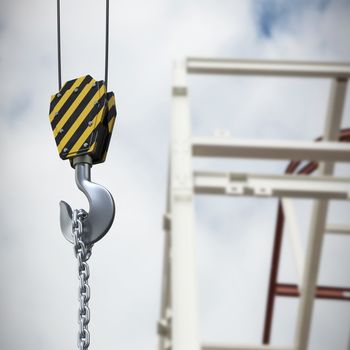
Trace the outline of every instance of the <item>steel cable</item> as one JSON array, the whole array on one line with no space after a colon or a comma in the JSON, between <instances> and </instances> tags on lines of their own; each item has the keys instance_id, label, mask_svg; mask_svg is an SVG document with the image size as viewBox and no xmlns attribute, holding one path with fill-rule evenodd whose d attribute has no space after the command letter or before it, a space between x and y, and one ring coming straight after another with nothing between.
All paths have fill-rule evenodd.
<instances>
[{"instance_id":1,"label":"steel cable","mask_svg":"<svg viewBox=\"0 0 350 350\"><path fill-rule=\"evenodd\" d=\"M60 91L62 86L61 71L61 42L60 23L60 0L57 0L57 41L58 59L58 85Z\"/></svg>"},{"instance_id":2,"label":"steel cable","mask_svg":"<svg viewBox=\"0 0 350 350\"><path fill-rule=\"evenodd\" d=\"M61 59L61 41L60 10L60 0L57 0L57 43L58 65L58 87L60 91L62 87ZM109 41L109 0L106 0L106 21L105 44L105 83L107 89L108 77L108 69Z\"/></svg>"},{"instance_id":3,"label":"steel cable","mask_svg":"<svg viewBox=\"0 0 350 350\"><path fill-rule=\"evenodd\" d=\"M105 46L105 82L106 88L107 90L108 76L108 63L109 45L109 0L106 0L106 23Z\"/></svg>"}]
</instances>

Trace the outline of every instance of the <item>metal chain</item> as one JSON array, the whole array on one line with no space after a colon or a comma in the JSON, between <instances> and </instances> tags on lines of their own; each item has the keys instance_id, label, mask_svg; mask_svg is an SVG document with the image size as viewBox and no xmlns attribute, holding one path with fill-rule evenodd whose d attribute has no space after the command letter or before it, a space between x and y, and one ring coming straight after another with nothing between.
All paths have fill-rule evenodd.
<instances>
[{"instance_id":1,"label":"metal chain","mask_svg":"<svg viewBox=\"0 0 350 350\"><path fill-rule=\"evenodd\" d=\"M79 327L78 336L78 350L88 350L90 343L90 334L88 330L88 325L90 321L90 310L88 304L90 297L90 288L88 282L90 274L87 262L91 255L91 251L92 245L86 245L83 241L82 237L83 229L83 220L88 214L82 209L73 211L72 230L74 238L74 252L78 262L79 286L79 300L80 304L78 318Z\"/></svg>"}]
</instances>

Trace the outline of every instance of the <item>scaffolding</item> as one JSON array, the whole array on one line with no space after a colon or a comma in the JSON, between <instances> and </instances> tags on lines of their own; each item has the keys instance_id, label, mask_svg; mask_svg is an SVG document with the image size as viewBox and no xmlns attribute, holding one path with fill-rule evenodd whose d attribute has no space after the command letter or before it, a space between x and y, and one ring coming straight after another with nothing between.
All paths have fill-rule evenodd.
<instances>
[{"instance_id":1,"label":"scaffolding","mask_svg":"<svg viewBox=\"0 0 350 350\"><path fill-rule=\"evenodd\" d=\"M314 302L315 297L330 299L350 300L350 288L339 288L328 286L316 286L321 256L324 233L350 234L350 227L326 222L330 200L350 200L350 178L334 176L334 167L336 162L350 162L350 129L340 130L346 94L347 82L350 76L350 64L306 62L277 61L189 58L175 64L172 92L171 143L166 211L163 222L165 234L160 319L158 323L159 350L307 350ZM199 338L196 275L196 243L193 200L196 194L234 196L279 197L279 207L272 258L269 288L262 342L257 345L203 344ZM204 138L192 137L188 95L187 74L245 75L314 78L329 78L332 82L323 135L316 141L289 141ZM308 165L297 172L300 163L292 160L285 174L273 175L250 173L226 173L207 171L193 171L193 157L208 157L252 159L309 160ZM300 297L294 342L291 346L269 346L273 311L274 297L281 296ZM278 283L277 277L284 221L288 228L298 272L298 281L296 285ZM306 252L301 248L300 233L292 198L305 198L314 199ZM318 176L300 176L313 172L318 167Z\"/></svg>"}]
</instances>

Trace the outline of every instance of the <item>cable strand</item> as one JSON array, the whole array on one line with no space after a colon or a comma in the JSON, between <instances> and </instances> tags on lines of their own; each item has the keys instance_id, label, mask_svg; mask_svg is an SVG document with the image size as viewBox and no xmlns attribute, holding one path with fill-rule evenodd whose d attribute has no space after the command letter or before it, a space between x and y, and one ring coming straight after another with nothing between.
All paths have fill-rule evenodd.
<instances>
[{"instance_id":1,"label":"cable strand","mask_svg":"<svg viewBox=\"0 0 350 350\"><path fill-rule=\"evenodd\" d=\"M61 68L61 39L60 20L60 0L57 0L57 44L58 62L58 85L60 91L62 87Z\"/></svg>"},{"instance_id":2,"label":"cable strand","mask_svg":"<svg viewBox=\"0 0 350 350\"><path fill-rule=\"evenodd\" d=\"M58 87L60 91L62 87L61 58L61 36L60 13L60 0L57 0L57 44L58 66ZM105 83L107 89L108 79L108 70L109 42L109 0L106 0L106 19L105 46Z\"/></svg>"},{"instance_id":3,"label":"cable strand","mask_svg":"<svg viewBox=\"0 0 350 350\"><path fill-rule=\"evenodd\" d=\"M107 89L108 77L108 63L109 45L109 0L106 0L106 23L105 48L105 83Z\"/></svg>"}]
</instances>

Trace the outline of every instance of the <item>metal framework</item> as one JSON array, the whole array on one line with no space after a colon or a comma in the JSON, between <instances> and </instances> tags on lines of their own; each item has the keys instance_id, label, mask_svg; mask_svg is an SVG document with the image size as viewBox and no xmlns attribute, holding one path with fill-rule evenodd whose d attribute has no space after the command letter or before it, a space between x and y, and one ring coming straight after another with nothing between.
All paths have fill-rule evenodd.
<instances>
[{"instance_id":1,"label":"metal framework","mask_svg":"<svg viewBox=\"0 0 350 350\"><path fill-rule=\"evenodd\" d=\"M350 234L350 227L326 222L329 201L333 199L350 200L350 178L340 178L333 176L334 162L350 162L350 143L339 142L339 134L350 70L350 64L277 61L244 61L221 59L190 58L175 64L172 92L171 144L166 212L164 216L163 227L165 232L162 289L160 319L158 323L159 350L307 350L314 298L350 300L350 289L316 285L324 233ZM298 271L298 280L296 284L277 283L277 277L282 235L277 229L274 243L266 317L262 345L203 344L199 338L197 304L196 275L196 242L193 200L196 194L240 196L275 197L280 198L279 213L276 226L281 228L286 221ZM192 137L186 74L257 75L332 79L332 84L324 130L320 142L294 142L277 140L271 141L228 139L212 139ZM207 171L194 171L192 165L193 157L216 157L299 160L311 160L304 172L275 175L239 173L222 173ZM300 297L294 343L287 346L269 346L273 309L273 301L276 296ZM292 198L315 198L311 219L311 223L306 253L301 248L299 230ZM318 176L300 176L318 168ZM342 141L350 141L350 131L343 136ZM291 162L291 168L296 168L300 162Z\"/></svg>"}]
</instances>

